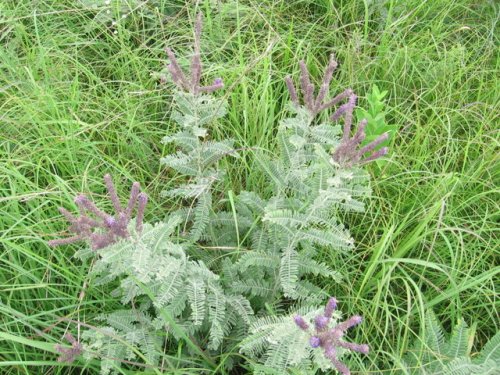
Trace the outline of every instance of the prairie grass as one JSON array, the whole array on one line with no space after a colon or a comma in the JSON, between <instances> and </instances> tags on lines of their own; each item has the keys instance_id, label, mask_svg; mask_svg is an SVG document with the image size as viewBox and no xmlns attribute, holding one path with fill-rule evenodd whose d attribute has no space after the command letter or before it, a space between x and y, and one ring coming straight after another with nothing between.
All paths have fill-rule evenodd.
<instances>
[{"instance_id":1,"label":"prairie grass","mask_svg":"<svg viewBox=\"0 0 500 375\"><path fill-rule=\"evenodd\" d=\"M386 164L371 167L374 192L365 213L346 217L358 247L348 257L325 252L323 260L345 275L344 284L323 286L340 300L345 314L358 313L366 317L356 341L371 343L371 356L349 358L354 373L395 374L402 355L417 337L424 312L431 307L448 327L461 318L476 328L474 351L499 329L498 310L499 255L498 224L500 208L498 155L499 137L498 29L499 7L493 1L441 0L336 1L328 0L195 1L163 0L146 16L137 10L118 22L115 34L109 25L92 22L93 12L81 8L78 1L23 0L0 2L0 374L31 374L98 373L98 363L76 362L71 369L55 361L54 346L74 320L88 321L120 304L105 289L86 284L89 265L72 259L73 247L49 248L46 243L66 227L57 206L71 207L72 197L78 192L92 192L96 200L105 193L101 176L110 172L119 183L119 191L124 198L132 181L139 180L150 197L148 220L162 219L172 203L160 197L160 191L175 183L160 166L158 159L169 151L158 141L175 126L169 119L171 97L169 89L160 87L155 74L163 70L165 44L184 52L192 41L191 23L198 9L204 13L206 26L201 47L208 78L224 77L227 89L223 90L230 102L229 115L212 133L215 138L231 136L246 150L240 162L231 164L225 187L234 191L245 189L266 192L266 181L253 160L253 149L274 150L276 129L288 99L283 78L298 71L298 60L304 58L318 80L329 54L334 51L340 63L331 92L351 86L360 96L359 107L374 83L387 92L387 120L400 128ZM167 373L202 373L185 359L180 367ZM225 353L215 360L223 361L233 353ZM83 287L86 297L78 299Z\"/></svg>"}]
</instances>

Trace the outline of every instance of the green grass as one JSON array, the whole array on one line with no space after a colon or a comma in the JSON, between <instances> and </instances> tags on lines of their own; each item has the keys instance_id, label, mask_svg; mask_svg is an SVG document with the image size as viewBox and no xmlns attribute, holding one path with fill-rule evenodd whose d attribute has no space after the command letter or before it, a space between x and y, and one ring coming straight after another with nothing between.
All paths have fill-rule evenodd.
<instances>
[{"instance_id":1,"label":"green grass","mask_svg":"<svg viewBox=\"0 0 500 375\"><path fill-rule=\"evenodd\" d=\"M282 78L298 72L297 62L304 57L317 77L332 50L341 62L331 91L351 87L360 95L360 107L373 84L389 92L387 120L401 127L387 163L379 171L372 167L374 193L365 214L346 217L358 246L348 257L324 253L324 260L346 276L344 285L323 285L329 293L337 296L345 313L361 313L365 318L356 340L370 343L373 353L367 357L350 356L357 373L390 374L398 368L398 360L418 334L425 309L432 308L447 327L462 317L470 324L476 324L475 351L498 330L498 227L499 211L498 127L499 99L497 38L499 10L492 1L388 1L385 9L382 1L312 0L225 1L218 7L208 0L197 2L205 15L203 50L207 78L224 77L230 108L225 121L212 131L215 138L233 136L241 146L273 150L275 132L288 98ZM197 8L180 1L159 1L168 18L156 11L147 21L137 11L120 24L115 35L104 25L91 23L91 12L84 12L75 1L0 2L0 374L70 373L69 368L57 363L52 344L59 342L66 327L74 327L68 320L88 320L119 305L106 290L87 285L83 301L78 300L90 267L72 258L74 247L50 248L45 244L66 228L57 206L69 207L76 192L92 192L97 201L104 192L101 176L109 171L119 183L122 197L133 180L141 181L151 198L148 219L161 220L172 203L161 198L158 192L175 183L159 165L159 158L168 152L158 141L174 126L169 120L171 92L159 86L153 74L163 70L165 44L183 52L192 41L191 23ZM226 189L267 191L263 174L254 166L250 149L240 163L230 165L232 172L225 182ZM86 368L87 373L97 373L98 363L80 363L72 369Z\"/></svg>"}]
</instances>

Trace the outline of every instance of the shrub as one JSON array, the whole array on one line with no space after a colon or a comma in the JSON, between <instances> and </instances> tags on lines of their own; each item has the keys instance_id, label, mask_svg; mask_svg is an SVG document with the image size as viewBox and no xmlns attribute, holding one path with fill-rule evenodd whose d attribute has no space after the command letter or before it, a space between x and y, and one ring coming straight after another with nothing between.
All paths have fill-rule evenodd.
<instances>
[{"instance_id":1,"label":"shrub","mask_svg":"<svg viewBox=\"0 0 500 375\"><path fill-rule=\"evenodd\" d=\"M108 215L83 195L75 198L81 214L78 218L61 208L75 236L50 242L54 247L81 240L89 240L91 246L78 251L76 255L83 260L91 258L95 261L91 271L95 285L119 285L111 294L123 302L124 308L99 317L103 325L85 331L73 351L59 347L62 360L73 360L82 347L85 358L100 358L102 374L108 374L125 363L157 368L165 357L166 339L187 343L187 355L197 355L212 367L216 353L229 351L236 343L257 372L279 373L290 367L312 372L319 368L326 370L335 368L343 374L350 372L340 360L347 350L368 353L368 346L348 343L341 339L347 329L359 323L362 318L356 316L341 323L335 300L331 298L323 312L319 307L326 295L314 281L323 277L339 283L342 275L316 259L319 251L347 252L353 248L353 240L341 220L341 213L348 211L361 212L364 208L362 199L369 195L368 175L363 169L363 165L386 154L387 148L376 148L388 138L385 133L364 146L366 120L361 120L355 133L351 136L356 95L349 89L331 99L326 99L331 79L337 64L332 54L317 95L305 64L301 61L300 89L303 105L290 76L286 80L291 99L290 116L281 122L278 129L279 151L276 157L257 152L256 159L274 189L271 197L263 197L252 191L242 191L236 196L231 211L215 201L213 191L226 171L219 161L224 157L238 157L233 140L213 141L209 135L210 125L225 115L226 102L212 94L224 86L220 77L203 87L200 51L201 14L196 21L194 51L189 75L185 74L172 50L166 49L169 60L168 70L174 87L175 110L171 116L180 129L174 134L166 136L162 141L177 146L176 152L161 159L162 164L185 177L182 183L163 194L186 203L185 207L169 213L165 220L154 224L142 223L147 196L139 191L139 183L134 183L128 205L122 208L109 175L104 178L116 215ZM327 123L318 123L318 114L339 105ZM307 320L315 318L312 339ZM133 208L137 204L137 217L132 219ZM235 361L224 363L229 369ZM343 127L334 123L342 119Z\"/></svg>"}]
</instances>

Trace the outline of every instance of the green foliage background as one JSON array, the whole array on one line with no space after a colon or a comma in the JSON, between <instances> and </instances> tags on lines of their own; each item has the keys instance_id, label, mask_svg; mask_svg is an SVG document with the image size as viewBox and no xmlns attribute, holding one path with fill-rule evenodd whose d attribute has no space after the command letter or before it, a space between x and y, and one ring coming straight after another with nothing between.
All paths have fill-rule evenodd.
<instances>
[{"instance_id":1,"label":"green foliage background","mask_svg":"<svg viewBox=\"0 0 500 375\"><path fill-rule=\"evenodd\" d=\"M105 193L100 179L106 171L114 175L124 197L132 180L141 181L150 197L148 220L160 219L176 202L159 195L177 180L168 176L158 159L173 150L159 141L175 126L169 119L172 91L159 87L157 77L164 65L166 43L181 52L190 51L192 21L197 10L204 12L205 24L202 46L207 82L220 75L226 82L224 93L229 102L228 116L212 133L215 139L231 137L243 148L241 159L229 161L225 187L270 193L265 178L254 162L255 149L273 150L276 146L275 132L288 99L283 78L298 71L298 61L303 57L317 78L332 51L340 62L331 91L351 87L360 95L359 108L370 109L367 98L375 84L385 95L385 122L398 129L391 143L389 161L371 167L374 192L365 213L346 216L357 247L348 257L324 252L322 261L347 276L343 287L323 286L328 293L338 297L346 314L357 312L366 318L353 341L370 343L373 353L362 361L352 355L351 364L360 373L396 373L401 367L401 359L425 327L425 313L431 308L447 330L462 319L475 329L472 353L478 352L485 342L498 331L498 250L497 227L499 207L498 130L498 8L493 1L444 0L416 1L247 0L153 1L146 11L133 8L113 26L77 1L0 1L0 372L8 374L61 373L80 372L56 362L53 346L73 320L89 320L105 312L119 309L120 301L110 296L110 288L86 286L88 268L72 256L77 246L49 249L45 242L66 227L56 208L69 202L77 192L92 192L95 200ZM82 372L95 373L99 363L92 363ZM195 373L185 367L177 373ZM78 297L84 287L85 299Z\"/></svg>"}]
</instances>

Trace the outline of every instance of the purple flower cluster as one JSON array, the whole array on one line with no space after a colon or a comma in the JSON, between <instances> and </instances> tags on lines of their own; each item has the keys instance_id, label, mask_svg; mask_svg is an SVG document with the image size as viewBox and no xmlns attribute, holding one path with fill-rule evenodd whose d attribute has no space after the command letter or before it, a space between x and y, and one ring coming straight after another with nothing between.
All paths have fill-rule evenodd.
<instances>
[{"instance_id":1,"label":"purple flower cluster","mask_svg":"<svg viewBox=\"0 0 500 375\"><path fill-rule=\"evenodd\" d=\"M62 347L60 344L55 345L55 349L60 355L57 360L60 362L66 362L70 363L74 361L78 355L82 354L83 348L81 343L76 340L71 333L66 333L64 337L72 346L69 348Z\"/></svg>"},{"instance_id":2,"label":"purple flower cluster","mask_svg":"<svg viewBox=\"0 0 500 375\"><path fill-rule=\"evenodd\" d=\"M137 206L136 228L139 233L142 229L145 208L148 198L145 193L140 192L140 183L134 182L132 186L129 201L126 207L121 206L115 187L109 174L106 174L104 179L108 192L111 201L115 210L114 217L101 210L83 194L77 196L75 200L80 212L80 216L76 217L64 208L60 207L59 210L66 218L70 224L69 230L76 235L68 238L52 240L48 242L51 247L59 246L68 244L83 240L89 239L93 250L97 250L113 244L122 238L127 238L129 235L127 228L130 221L135 206ZM90 214L95 217L88 216Z\"/></svg>"},{"instance_id":3,"label":"purple flower cluster","mask_svg":"<svg viewBox=\"0 0 500 375\"><path fill-rule=\"evenodd\" d=\"M310 75L306 65L302 59L299 63L299 66L301 71L300 80L300 87L303 97L304 105L308 110L313 118L315 116L320 112L337 104L352 95L352 90L348 89L343 92L332 99L325 101L324 100L329 88L330 83L332 79L333 73L338 65L333 54L332 54L325 70L323 79L317 96L314 99L314 94L315 88L310 79ZM290 96L291 100L296 106L300 106L300 103L296 89L290 76L286 76L285 80Z\"/></svg>"},{"instance_id":4,"label":"purple flower cluster","mask_svg":"<svg viewBox=\"0 0 500 375\"><path fill-rule=\"evenodd\" d=\"M350 167L356 164L363 164L381 157L387 154L389 148L383 147L375 151L375 148L388 139L388 133L384 133L370 143L359 149L358 146L363 142L366 137L364 130L367 124L367 119L360 120L357 131L351 138L350 136L353 118L353 114L356 104L357 96L352 94L346 103L340 106L336 112L330 117L334 121L338 120L344 114L344 123L343 134L341 142L332 155L334 161L342 166ZM364 156L371 152L371 155L362 159Z\"/></svg>"},{"instance_id":5,"label":"purple flower cluster","mask_svg":"<svg viewBox=\"0 0 500 375\"><path fill-rule=\"evenodd\" d=\"M220 78L215 79L212 85L204 86L200 86L200 83L202 71L202 67L200 55L200 45L202 26L202 15L199 13L196 20L195 27L195 32L194 53L192 58L190 70L191 70L190 79L185 76L179 64L175 55L171 49L167 47L165 50L169 58L170 63L167 67L171 75L173 81L180 89L193 94L196 95L202 92L210 93L224 87L222 79Z\"/></svg>"},{"instance_id":6,"label":"purple flower cluster","mask_svg":"<svg viewBox=\"0 0 500 375\"><path fill-rule=\"evenodd\" d=\"M359 324L362 320L361 316L354 316L347 320L338 324L332 328L328 327L334 311L337 307L337 300L332 297L328 302L325 308L323 315L318 315L314 320L314 331L309 340L311 347L316 348L320 347L324 350L324 354L333 364L338 371L344 375L349 375L350 371L344 363L340 362L337 358L337 348L339 347L366 354L369 352L369 346L365 344L356 344L343 341L342 338L348 329ZM303 330L309 332L309 325L302 316L298 315L293 318L298 327Z\"/></svg>"},{"instance_id":7,"label":"purple flower cluster","mask_svg":"<svg viewBox=\"0 0 500 375\"><path fill-rule=\"evenodd\" d=\"M367 122L366 120L362 120L359 125L358 130L352 138L350 136L353 118L353 114L356 104L357 97L351 89L347 89L332 99L325 101L325 97L332 79L333 73L338 65L332 54L325 70L323 79L317 96L314 98L315 87L311 82L310 75L306 65L303 60L299 62L301 72L300 79L300 87L303 97L304 105L313 117L322 111L336 105L345 99L348 101L340 106L329 118L333 121L337 121L344 115L344 125L342 141L338 148L333 152L333 160L342 166L350 167L358 163L362 164L376 159L388 153L388 148L384 147L376 151L374 149L389 138L387 133L380 136L372 142L358 150L358 146L363 142L366 136L364 132ZM288 75L285 79L291 100L296 106L300 106L299 98L292 80ZM372 151L371 155L363 159L361 157Z\"/></svg>"}]
</instances>

